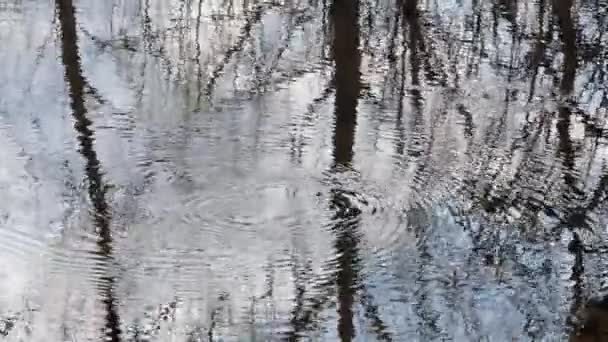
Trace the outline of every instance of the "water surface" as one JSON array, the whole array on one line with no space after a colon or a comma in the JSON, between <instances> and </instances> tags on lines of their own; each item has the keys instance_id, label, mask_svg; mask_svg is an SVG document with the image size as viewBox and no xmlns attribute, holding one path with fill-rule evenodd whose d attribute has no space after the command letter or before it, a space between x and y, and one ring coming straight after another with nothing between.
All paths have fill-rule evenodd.
<instances>
[{"instance_id":1,"label":"water surface","mask_svg":"<svg viewBox=\"0 0 608 342\"><path fill-rule=\"evenodd\" d=\"M606 290L608 208L607 121L608 0L434 0L325 0L319 1L201 0L141 1L0 0L0 261L0 333L5 341L414 341L553 341L583 338L586 302Z\"/></svg>"}]
</instances>

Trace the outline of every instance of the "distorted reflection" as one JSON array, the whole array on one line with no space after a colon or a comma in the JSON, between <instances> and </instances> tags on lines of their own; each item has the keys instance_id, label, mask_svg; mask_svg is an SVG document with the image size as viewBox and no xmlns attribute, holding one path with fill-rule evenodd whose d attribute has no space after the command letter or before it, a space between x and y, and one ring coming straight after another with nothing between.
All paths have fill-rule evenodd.
<instances>
[{"instance_id":1,"label":"distorted reflection","mask_svg":"<svg viewBox=\"0 0 608 342\"><path fill-rule=\"evenodd\" d=\"M606 341L607 316L608 120L608 2L604 0L470 0L425 2L416 0L283 0L55 1L0 0L0 100L0 256L0 333L6 341L240 341L259 340L318 341L486 341L536 340Z\"/></svg>"}]
</instances>

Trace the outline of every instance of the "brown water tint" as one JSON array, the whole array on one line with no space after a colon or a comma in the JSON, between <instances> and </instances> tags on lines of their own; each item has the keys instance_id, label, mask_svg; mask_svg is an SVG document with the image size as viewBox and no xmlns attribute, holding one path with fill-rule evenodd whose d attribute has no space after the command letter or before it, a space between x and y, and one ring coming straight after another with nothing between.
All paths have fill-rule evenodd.
<instances>
[{"instance_id":1,"label":"brown water tint","mask_svg":"<svg viewBox=\"0 0 608 342\"><path fill-rule=\"evenodd\" d=\"M608 76L608 0L438 0L312 0L308 1L210 0L128 1L0 0L0 191L0 333L6 341L513 341L607 341L608 171Z\"/></svg>"}]
</instances>

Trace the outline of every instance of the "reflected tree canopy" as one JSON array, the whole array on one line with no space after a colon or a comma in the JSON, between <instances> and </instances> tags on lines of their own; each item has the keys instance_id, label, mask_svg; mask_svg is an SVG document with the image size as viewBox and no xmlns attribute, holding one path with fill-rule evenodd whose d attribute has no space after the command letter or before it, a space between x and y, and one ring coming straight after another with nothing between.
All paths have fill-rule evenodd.
<instances>
[{"instance_id":1,"label":"reflected tree canopy","mask_svg":"<svg viewBox=\"0 0 608 342\"><path fill-rule=\"evenodd\" d=\"M10 341L56 339L79 341L103 337L110 341L313 340L460 340L602 340L606 283L608 170L607 165L607 0L460 0L456 1L376 0L212 0L130 1L0 1L0 39L8 49L1 50L0 142L6 147L0 155L0 188L8 195L0 204L0 255L7 265L0 293L0 333Z\"/></svg>"}]
</instances>

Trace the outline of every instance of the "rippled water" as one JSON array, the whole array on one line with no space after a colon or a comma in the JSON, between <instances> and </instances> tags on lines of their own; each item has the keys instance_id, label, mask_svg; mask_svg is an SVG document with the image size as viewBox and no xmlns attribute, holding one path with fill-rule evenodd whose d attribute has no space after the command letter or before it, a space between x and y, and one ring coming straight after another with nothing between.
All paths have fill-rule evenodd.
<instances>
[{"instance_id":1,"label":"rippled water","mask_svg":"<svg viewBox=\"0 0 608 342\"><path fill-rule=\"evenodd\" d=\"M438 0L328 0L318 1L200 0L138 1L0 0L0 263L0 339L10 341L435 341L606 341L602 326L608 322L608 304L599 302L608 287L607 120L608 0Z\"/></svg>"}]
</instances>

